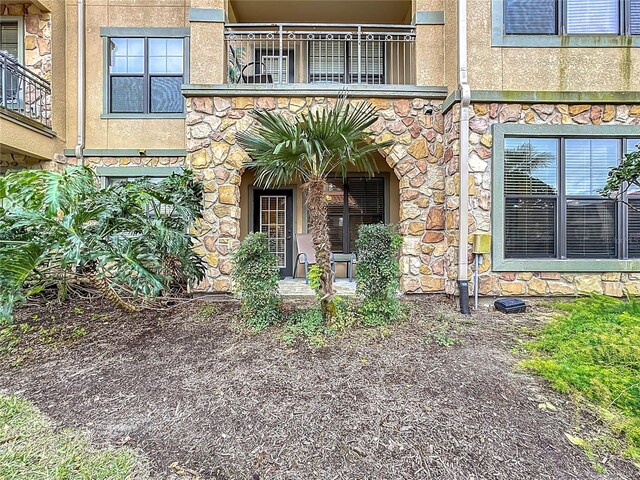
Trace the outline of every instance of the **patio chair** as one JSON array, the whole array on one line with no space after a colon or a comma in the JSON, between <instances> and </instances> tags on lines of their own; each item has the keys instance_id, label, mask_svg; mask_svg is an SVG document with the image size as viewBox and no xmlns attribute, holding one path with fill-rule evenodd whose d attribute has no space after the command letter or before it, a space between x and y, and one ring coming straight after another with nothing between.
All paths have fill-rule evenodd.
<instances>
[{"instance_id":1,"label":"patio chair","mask_svg":"<svg viewBox=\"0 0 640 480\"><path fill-rule=\"evenodd\" d=\"M265 73L255 73L256 67L260 66L260 72L266 70L266 66L264 62L250 62L245 65L241 63L237 56L234 48L230 46L229 52L235 67L239 73L232 81L237 84L241 83L250 84L256 84L273 83L273 78L271 74ZM245 73L245 70L253 65L254 74L250 75Z\"/></svg>"},{"instance_id":2,"label":"patio chair","mask_svg":"<svg viewBox=\"0 0 640 480\"><path fill-rule=\"evenodd\" d=\"M308 234L300 234L296 236L296 241L298 254L294 263L293 276L294 280L296 277L297 264L304 264L305 276L305 283L308 283L308 273L309 265L313 265L316 264L315 249L313 243L312 235Z\"/></svg>"}]
</instances>

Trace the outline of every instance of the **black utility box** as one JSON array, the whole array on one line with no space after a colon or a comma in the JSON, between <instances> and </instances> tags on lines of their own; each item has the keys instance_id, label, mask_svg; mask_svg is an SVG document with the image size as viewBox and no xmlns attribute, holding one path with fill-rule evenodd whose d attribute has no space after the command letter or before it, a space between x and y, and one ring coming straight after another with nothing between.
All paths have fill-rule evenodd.
<instances>
[{"instance_id":1,"label":"black utility box","mask_svg":"<svg viewBox=\"0 0 640 480\"><path fill-rule=\"evenodd\" d=\"M496 300L494 303L495 309L503 313L522 313L526 311L526 306L523 300L512 297Z\"/></svg>"}]
</instances>

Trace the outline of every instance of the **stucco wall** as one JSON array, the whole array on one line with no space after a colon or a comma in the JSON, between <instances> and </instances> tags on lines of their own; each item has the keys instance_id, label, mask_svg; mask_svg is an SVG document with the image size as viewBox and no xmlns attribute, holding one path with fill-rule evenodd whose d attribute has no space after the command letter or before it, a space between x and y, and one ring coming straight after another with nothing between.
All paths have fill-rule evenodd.
<instances>
[{"instance_id":1,"label":"stucco wall","mask_svg":"<svg viewBox=\"0 0 640 480\"><path fill-rule=\"evenodd\" d=\"M640 105L500 104L496 103L486 104L478 103L471 106L469 149L470 188L469 230L471 234L477 232L492 233L491 207L492 201L492 188L491 165L493 150L492 126L496 124L553 125L637 125L640 135ZM609 272L605 273L545 272L498 272L492 271L491 255L485 255L480 268L479 294L484 295L572 295L588 292L604 293L608 295L621 296L626 292L640 294L640 273ZM446 228L449 247L445 257L448 276L446 283L446 293L455 293L457 272L457 247L459 216L459 135L459 105L455 104L445 115L445 137L447 144L444 160L447 177ZM473 272L473 256L469 248L469 279Z\"/></svg>"},{"instance_id":2,"label":"stucco wall","mask_svg":"<svg viewBox=\"0 0 640 480\"><path fill-rule=\"evenodd\" d=\"M472 89L487 90L532 90L555 91L611 91L640 90L640 48L615 48L611 47L589 48L562 47L556 48L492 47L492 0L468 0L469 80Z\"/></svg>"},{"instance_id":3,"label":"stucco wall","mask_svg":"<svg viewBox=\"0 0 640 480\"><path fill-rule=\"evenodd\" d=\"M184 119L113 119L99 118L103 112L103 82L104 78L102 37L100 35L100 27L173 27L181 28L188 27L189 0L147 0L139 2L109 1L100 2L87 2L85 14L86 22L86 131L85 149L185 149ZM68 99L66 113L67 148L73 148L75 144L77 125L76 111L77 105L77 5L71 2L67 5L66 16L67 27L66 36L67 54L66 62L67 76L66 91Z\"/></svg>"}]
</instances>

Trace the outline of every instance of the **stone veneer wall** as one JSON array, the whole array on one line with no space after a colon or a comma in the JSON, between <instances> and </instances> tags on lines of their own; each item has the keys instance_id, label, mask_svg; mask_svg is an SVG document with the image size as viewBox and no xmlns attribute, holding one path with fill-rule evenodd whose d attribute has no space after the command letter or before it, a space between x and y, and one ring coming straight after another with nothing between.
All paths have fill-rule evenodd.
<instances>
[{"instance_id":1,"label":"stone veneer wall","mask_svg":"<svg viewBox=\"0 0 640 480\"><path fill-rule=\"evenodd\" d=\"M469 148L470 190L470 234L477 232L491 232L491 173L492 143L491 126L496 123L590 125L640 125L640 105L631 105L503 104L493 103L489 104L475 103L471 108ZM622 273L618 272L598 273L518 272L491 272L491 257L486 254L480 268L479 294L484 295L573 295L587 291L622 297L625 291L633 294L640 294L640 273ZM455 105L445 115L445 168L447 176L447 202L446 231L448 239L448 250L445 257L448 275L445 291L452 294L456 290L458 203L457 187L459 179L458 150L459 105ZM471 279L473 256L469 253L469 274Z\"/></svg>"},{"instance_id":2,"label":"stone veneer wall","mask_svg":"<svg viewBox=\"0 0 640 480\"><path fill-rule=\"evenodd\" d=\"M31 169L46 169L48 162L47 162L32 158L26 155L16 154L4 152L0 152L0 175L12 170Z\"/></svg>"},{"instance_id":3,"label":"stone veneer wall","mask_svg":"<svg viewBox=\"0 0 640 480\"><path fill-rule=\"evenodd\" d=\"M24 21L24 63L30 70L48 80L51 79L51 14L42 12L34 5L20 4L8 4L4 5L0 5L0 16L14 16L23 17Z\"/></svg>"},{"instance_id":4,"label":"stone veneer wall","mask_svg":"<svg viewBox=\"0 0 640 480\"><path fill-rule=\"evenodd\" d=\"M441 292L444 288L445 274L444 254L447 250L444 228L445 179L443 165L443 118L439 111L440 101L433 102L421 99L370 99L379 111L380 118L371 128L371 137L378 141L392 139L397 143L382 154L399 179L400 193L400 228L405 238L401 254L401 287L404 292L413 293ZM187 163L205 183L205 219L196 227L202 243L197 247L205 254L209 267L207 278L197 289L204 291L226 292L230 290L230 254L240 241L240 215L245 213L240 211L240 186L246 155L236 141L235 134L248 128L252 121L248 113L253 108L277 111L288 117L307 111L332 105L336 98L312 97L196 97L187 99ZM424 114L424 107L431 104L436 107L434 114Z\"/></svg>"}]
</instances>

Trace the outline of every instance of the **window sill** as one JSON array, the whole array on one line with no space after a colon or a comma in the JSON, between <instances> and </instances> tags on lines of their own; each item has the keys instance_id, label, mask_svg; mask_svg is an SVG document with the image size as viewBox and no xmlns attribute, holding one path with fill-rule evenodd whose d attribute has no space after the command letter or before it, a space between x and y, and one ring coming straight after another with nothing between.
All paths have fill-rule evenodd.
<instances>
[{"instance_id":1,"label":"window sill","mask_svg":"<svg viewBox=\"0 0 640 480\"><path fill-rule=\"evenodd\" d=\"M569 273L586 272L640 272L640 259L632 260L602 259L508 259L502 258L498 255L494 255L492 267L492 271L501 272L565 272Z\"/></svg>"},{"instance_id":2,"label":"window sill","mask_svg":"<svg viewBox=\"0 0 640 480\"><path fill-rule=\"evenodd\" d=\"M636 35L632 36L622 35L515 35L508 35L501 32L494 32L492 39L492 47L520 47L543 48L617 48L640 47L640 36Z\"/></svg>"},{"instance_id":3,"label":"window sill","mask_svg":"<svg viewBox=\"0 0 640 480\"><path fill-rule=\"evenodd\" d=\"M100 119L184 119L187 115L184 113L167 113L165 114L159 113L141 114L135 113L104 113L100 115Z\"/></svg>"}]
</instances>

